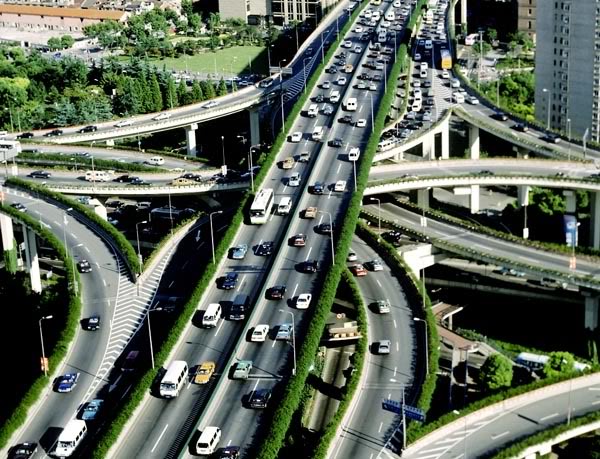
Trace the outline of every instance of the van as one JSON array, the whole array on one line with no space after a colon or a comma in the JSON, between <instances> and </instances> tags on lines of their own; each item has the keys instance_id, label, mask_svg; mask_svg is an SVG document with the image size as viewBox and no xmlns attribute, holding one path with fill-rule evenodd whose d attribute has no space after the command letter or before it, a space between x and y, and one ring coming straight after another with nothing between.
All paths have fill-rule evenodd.
<instances>
[{"instance_id":1,"label":"van","mask_svg":"<svg viewBox=\"0 0 600 459\"><path fill-rule=\"evenodd\" d=\"M85 176L85 181L103 182L107 182L111 180L111 176L105 171L86 171Z\"/></svg>"},{"instance_id":2,"label":"van","mask_svg":"<svg viewBox=\"0 0 600 459\"><path fill-rule=\"evenodd\" d=\"M250 297L246 294L237 294L234 299L230 310L229 319L232 320L244 320L246 316L246 312L250 309Z\"/></svg>"},{"instance_id":3,"label":"van","mask_svg":"<svg viewBox=\"0 0 600 459\"><path fill-rule=\"evenodd\" d=\"M199 455L212 455L215 451L220 441L221 437L221 429L217 427L212 426L208 426L200 433L196 446L196 453Z\"/></svg>"},{"instance_id":4,"label":"van","mask_svg":"<svg viewBox=\"0 0 600 459\"><path fill-rule=\"evenodd\" d=\"M163 165L164 163L164 158L163 158L160 156L154 156L150 158L149 158L147 162L150 165Z\"/></svg>"},{"instance_id":5,"label":"van","mask_svg":"<svg viewBox=\"0 0 600 459\"><path fill-rule=\"evenodd\" d=\"M0 130L0 139L3 139L8 136L8 131L4 130Z\"/></svg>"},{"instance_id":6,"label":"van","mask_svg":"<svg viewBox=\"0 0 600 459\"><path fill-rule=\"evenodd\" d=\"M317 104L312 104L309 107L308 111L307 109L307 116L311 118L317 117L319 109Z\"/></svg>"},{"instance_id":7,"label":"van","mask_svg":"<svg viewBox=\"0 0 600 459\"><path fill-rule=\"evenodd\" d=\"M374 21L379 21L381 17L381 15L380 11L374 11L372 14L371 19Z\"/></svg>"},{"instance_id":8,"label":"van","mask_svg":"<svg viewBox=\"0 0 600 459\"><path fill-rule=\"evenodd\" d=\"M454 92L453 95L453 102L458 104L466 102L463 94L459 92Z\"/></svg>"},{"instance_id":9,"label":"van","mask_svg":"<svg viewBox=\"0 0 600 459\"><path fill-rule=\"evenodd\" d=\"M159 392L162 397L169 398L174 398L178 396L181 388L187 381L189 369L188 368L187 362L180 360L175 360L169 364L167 370L160 383Z\"/></svg>"},{"instance_id":10,"label":"van","mask_svg":"<svg viewBox=\"0 0 600 459\"><path fill-rule=\"evenodd\" d=\"M388 21L392 22L395 21L395 14L393 9L389 9L385 14L385 20Z\"/></svg>"},{"instance_id":11,"label":"van","mask_svg":"<svg viewBox=\"0 0 600 459\"><path fill-rule=\"evenodd\" d=\"M389 138L383 140L379 142L377 147L377 151L384 151L388 150L394 146L395 145L395 141L393 139Z\"/></svg>"},{"instance_id":12,"label":"van","mask_svg":"<svg viewBox=\"0 0 600 459\"><path fill-rule=\"evenodd\" d=\"M332 103L336 103L339 102L340 98L340 94L338 90L332 90L330 93L329 97L329 101Z\"/></svg>"},{"instance_id":13,"label":"van","mask_svg":"<svg viewBox=\"0 0 600 459\"><path fill-rule=\"evenodd\" d=\"M56 448L53 455L59 457L67 457L71 456L87 434L87 425L85 421L76 419L71 419L67 424L57 439Z\"/></svg>"},{"instance_id":14,"label":"van","mask_svg":"<svg viewBox=\"0 0 600 459\"><path fill-rule=\"evenodd\" d=\"M345 107L347 111L356 111L357 109L357 99L353 97L349 98L348 98L345 103Z\"/></svg>"},{"instance_id":15,"label":"van","mask_svg":"<svg viewBox=\"0 0 600 459\"><path fill-rule=\"evenodd\" d=\"M358 147L355 147L351 148L348 154L348 160L351 161L357 161L359 158L360 154L360 150Z\"/></svg>"},{"instance_id":16,"label":"van","mask_svg":"<svg viewBox=\"0 0 600 459\"><path fill-rule=\"evenodd\" d=\"M216 326L218 322L221 317L221 307L219 303L212 303L208 305L208 306L203 316L202 321L202 326L207 328L211 328Z\"/></svg>"},{"instance_id":17,"label":"van","mask_svg":"<svg viewBox=\"0 0 600 459\"><path fill-rule=\"evenodd\" d=\"M290 197L283 197L279 203L277 207L277 214L280 215L288 215L291 210L292 201Z\"/></svg>"},{"instance_id":18,"label":"van","mask_svg":"<svg viewBox=\"0 0 600 459\"><path fill-rule=\"evenodd\" d=\"M321 141L323 137L323 127L321 126L315 126L311 138L315 141Z\"/></svg>"}]
</instances>

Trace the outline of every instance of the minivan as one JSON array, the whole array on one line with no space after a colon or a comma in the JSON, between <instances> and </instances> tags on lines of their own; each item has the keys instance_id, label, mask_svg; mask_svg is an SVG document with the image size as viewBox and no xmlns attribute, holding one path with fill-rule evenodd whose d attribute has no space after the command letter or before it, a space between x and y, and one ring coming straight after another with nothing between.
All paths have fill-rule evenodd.
<instances>
[{"instance_id":1,"label":"minivan","mask_svg":"<svg viewBox=\"0 0 600 459\"><path fill-rule=\"evenodd\" d=\"M197 454L202 455L212 455L215 451L220 441L221 437L221 429L217 427L211 426L207 426L200 435L196 445L196 450Z\"/></svg>"},{"instance_id":2,"label":"minivan","mask_svg":"<svg viewBox=\"0 0 600 459\"><path fill-rule=\"evenodd\" d=\"M277 207L277 214L280 215L288 215L291 210L292 201L290 197L283 197L279 203Z\"/></svg>"},{"instance_id":3,"label":"minivan","mask_svg":"<svg viewBox=\"0 0 600 459\"><path fill-rule=\"evenodd\" d=\"M246 294L237 294L234 299L230 310L229 319L232 320L244 320L246 313L249 309L250 305L250 297Z\"/></svg>"},{"instance_id":4,"label":"minivan","mask_svg":"<svg viewBox=\"0 0 600 459\"><path fill-rule=\"evenodd\" d=\"M111 180L111 178L109 174L105 171L86 171L85 175L85 179L86 181L90 181L107 182Z\"/></svg>"},{"instance_id":5,"label":"minivan","mask_svg":"<svg viewBox=\"0 0 600 459\"><path fill-rule=\"evenodd\" d=\"M219 303L211 303L207 308L203 316L202 321L202 326L204 327L211 328L216 326L218 322L221 317L221 307Z\"/></svg>"},{"instance_id":6,"label":"minivan","mask_svg":"<svg viewBox=\"0 0 600 459\"><path fill-rule=\"evenodd\" d=\"M164 163L164 158L163 158L160 156L152 156L147 162L148 164L153 165L163 165Z\"/></svg>"}]
</instances>

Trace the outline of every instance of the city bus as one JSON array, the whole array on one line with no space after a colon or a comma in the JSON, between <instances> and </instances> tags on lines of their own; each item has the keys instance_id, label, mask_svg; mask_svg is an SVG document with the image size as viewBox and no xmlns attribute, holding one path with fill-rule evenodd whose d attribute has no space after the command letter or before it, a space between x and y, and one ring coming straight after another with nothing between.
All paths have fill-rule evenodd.
<instances>
[{"instance_id":1,"label":"city bus","mask_svg":"<svg viewBox=\"0 0 600 459\"><path fill-rule=\"evenodd\" d=\"M449 50L445 49L441 50L441 68L446 70L450 70L452 67L452 60L451 55Z\"/></svg>"},{"instance_id":2,"label":"city bus","mask_svg":"<svg viewBox=\"0 0 600 459\"><path fill-rule=\"evenodd\" d=\"M250 210L250 222L253 224L262 224L267 222L272 210L274 198L274 193L272 188L266 188L259 191L256 195L252 203Z\"/></svg>"}]
</instances>

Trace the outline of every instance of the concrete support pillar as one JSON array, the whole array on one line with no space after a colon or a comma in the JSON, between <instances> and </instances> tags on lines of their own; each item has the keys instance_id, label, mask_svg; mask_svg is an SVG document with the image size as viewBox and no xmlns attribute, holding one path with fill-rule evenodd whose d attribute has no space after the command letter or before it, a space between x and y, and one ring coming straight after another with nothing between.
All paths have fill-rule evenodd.
<instances>
[{"instance_id":1,"label":"concrete support pillar","mask_svg":"<svg viewBox=\"0 0 600 459\"><path fill-rule=\"evenodd\" d=\"M107 139L106 142L106 146L109 147L113 147L114 145L114 139Z\"/></svg>"},{"instance_id":2,"label":"concrete support pillar","mask_svg":"<svg viewBox=\"0 0 600 459\"><path fill-rule=\"evenodd\" d=\"M524 148L517 146L513 146L512 148L513 152L515 152L517 158L522 159L528 159L529 157L529 153L530 151Z\"/></svg>"},{"instance_id":3,"label":"concrete support pillar","mask_svg":"<svg viewBox=\"0 0 600 459\"><path fill-rule=\"evenodd\" d=\"M520 207L527 206L529 201L528 200L528 196L530 192L531 188L532 187L525 185L521 185L517 187L518 195L518 206Z\"/></svg>"},{"instance_id":4,"label":"concrete support pillar","mask_svg":"<svg viewBox=\"0 0 600 459\"><path fill-rule=\"evenodd\" d=\"M6 251L14 249L14 238L12 220L9 216L0 213L0 231L1 233L3 250Z\"/></svg>"},{"instance_id":5,"label":"concrete support pillar","mask_svg":"<svg viewBox=\"0 0 600 459\"><path fill-rule=\"evenodd\" d=\"M250 139L251 145L258 145L260 142L260 117L258 108L252 108L248 110L249 114L250 128Z\"/></svg>"},{"instance_id":6,"label":"concrete support pillar","mask_svg":"<svg viewBox=\"0 0 600 459\"><path fill-rule=\"evenodd\" d=\"M461 24L466 31L467 21L467 0L460 0L460 7L461 15L460 13L461 20Z\"/></svg>"},{"instance_id":7,"label":"concrete support pillar","mask_svg":"<svg viewBox=\"0 0 600 459\"><path fill-rule=\"evenodd\" d=\"M197 123L185 127L187 147L187 156L191 156L195 157L197 156L196 137L195 131L196 131L198 127Z\"/></svg>"},{"instance_id":8,"label":"concrete support pillar","mask_svg":"<svg viewBox=\"0 0 600 459\"><path fill-rule=\"evenodd\" d=\"M25 246L26 264L26 270L30 273L30 277L32 289L35 293L41 293L42 289L39 264L39 260L37 250L36 235L34 231L23 225L23 230Z\"/></svg>"},{"instance_id":9,"label":"concrete support pillar","mask_svg":"<svg viewBox=\"0 0 600 459\"><path fill-rule=\"evenodd\" d=\"M590 229L591 243L593 248L600 249L600 197L598 192L590 192L591 196L590 209L591 207L590 225Z\"/></svg>"},{"instance_id":10,"label":"concrete support pillar","mask_svg":"<svg viewBox=\"0 0 600 459\"><path fill-rule=\"evenodd\" d=\"M424 136L422 146L423 154L423 158L430 160L435 160L436 157L435 152L435 134L431 133Z\"/></svg>"},{"instance_id":11,"label":"concrete support pillar","mask_svg":"<svg viewBox=\"0 0 600 459\"><path fill-rule=\"evenodd\" d=\"M429 209L430 205L430 197L431 189L427 188L429 189L421 189L417 191L417 205L422 208Z\"/></svg>"},{"instance_id":12,"label":"concrete support pillar","mask_svg":"<svg viewBox=\"0 0 600 459\"><path fill-rule=\"evenodd\" d=\"M448 120L442 125L441 136L441 158L444 159L449 159L449 124Z\"/></svg>"},{"instance_id":13,"label":"concrete support pillar","mask_svg":"<svg viewBox=\"0 0 600 459\"><path fill-rule=\"evenodd\" d=\"M563 196L565 196L566 200L566 213L568 213L572 214L576 213L576 194L574 191L570 190L563 190Z\"/></svg>"},{"instance_id":14,"label":"concrete support pillar","mask_svg":"<svg viewBox=\"0 0 600 459\"><path fill-rule=\"evenodd\" d=\"M480 144L479 127L471 125L469 127L469 143L470 159L480 159Z\"/></svg>"},{"instance_id":15,"label":"concrete support pillar","mask_svg":"<svg viewBox=\"0 0 600 459\"><path fill-rule=\"evenodd\" d=\"M470 206L470 210L472 214L478 213L480 209L480 185L471 185Z\"/></svg>"},{"instance_id":16,"label":"concrete support pillar","mask_svg":"<svg viewBox=\"0 0 600 459\"><path fill-rule=\"evenodd\" d=\"M585 315L584 324L585 328L592 331L598 329L598 311L600 302L598 297L591 297L585 296Z\"/></svg>"}]
</instances>

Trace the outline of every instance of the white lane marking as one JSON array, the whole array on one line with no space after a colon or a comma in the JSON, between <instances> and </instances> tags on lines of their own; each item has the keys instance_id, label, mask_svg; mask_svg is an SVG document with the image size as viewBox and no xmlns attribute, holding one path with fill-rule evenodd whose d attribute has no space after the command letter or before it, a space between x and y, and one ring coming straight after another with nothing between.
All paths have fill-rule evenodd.
<instances>
[{"instance_id":1,"label":"white lane marking","mask_svg":"<svg viewBox=\"0 0 600 459\"><path fill-rule=\"evenodd\" d=\"M328 196L327 200L328 199L330 199L332 194L332 190L330 188Z\"/></svg>"},{"instance_id":2,"label":"white lane marking","mask_svg":"<svg viewBox=\"0 0 600 459\"><path fill-rule=\"evenodd\" d=\"M296 293L299 286L299 284L296 284L292 294L292 298L296 296Z\"/></svg>"},{"instance_id":3,"label":"white lane marking","mask_svg":"<svg viewBox=\"0 0 600 459\"><path fill-rule=\"evenodd\" d=\"M600 404L600 400L599 400L592 402L592 405L595 405Z\"/></svg>"},{"instance_id":4,"label":"white lane marking","mask_svg":"<svg viewBox=\"0 0 600 459\"><path fill-rule=\"evenodd\" d=\"M397 324L395 318L393 321L394 328L396 329L397 328Z\"/></svg>"},{"instance_id":5,"label":"white lane marking","mask_svg":"<svg viewBox=\"0 0 600 459\"><path fill-rule=\"evenodd\" d=\"M312 245L309 249L309 250L305 259L305 261L309 259L310 257L310 256L312 249Z\"/></svg>"},{"instance_id":6,"label":"white lane marking","mask_svg":"<svg viewBox=\"0 0 600 459\"><path fill-rule=\"evenodd\" d=\"M225 322L223 318L221 321L220 319L220 323L216 330L215 334L215 338L217 336L222 327Z\"/></svg>"},{"instance_id":7,"label":"white lane marking","mask_svg":"<svg viewBox=\"0 0 600 459\"><path fill-rule=\"evenodd\" d=\"M241 281L240 279L239 285L237 289L239 291L242 287L244 284L245 279L246 275L244 275L243 277L242 275Z\"/></svg>"},{"instance_id":8,"label":"white lane marking","mask_svg":"<svg viewBox=\"0 0 600 459\"><path fill-rule=\"evenodd\" d=\"M558 416L559 413L555 413L557 412L550 414L545 416L541 418L540 417L540 421L544 421L552 418Z\"/></svg>"},{"instance_id":9,"label":"white lane marking","mask_svg":"<svg viewBox=\"0 0 600 459\"><path fill-rule=\"evenodd\" d=\"M358 113L362 112L363 106L364 105L360 105L358 112Z\"/></svg>"},{"instance_id":10,"label":"white lane marking","mask_svg":"<svg viewBox=\"0 0 600 459\"><path fill-rule=\"evenodd\" d=\"M107 285L105 279L104 278L102 279L103 285L105 288Z\"/></svg>"},{"instance_id":11,"label":"white lane marking","mask_svg":"<svg viewBox=\"0 0 600 459\"><path fill-rule=\"evenodd\" d=\"M393 376L395 377L397 373L397 367L394 367L394 369ZM388 398L390 398L389 396Z\"/></svg>"},{"instance_id":12,"label":"white lane marking","mask_svg":"<svg viewBox=\"0 0 600 459\"><path fill-rule=\"evenodd\" d=\"M380 433L382 429L383 425L383 422L380 422L380 427L379 425L378 433Z\"/></svg>"},{"instance_id":13,"label":"white lane marking","mask_svg":"<svg viewBox=\"0 0 600 459\"><path fill-rule=\"evenodd\" d=\"M168 427L168 424L166 424L164 428L159 436L159 437L154 445L154 446L151 451L153 453L157 447L162 438Z\"/></svg>"},{"instance_id":14,"label":"white lane marking","mask_svg":"<svg viewBox=\"0 0 600 459\"><path fill-rule=\"evenodd\" d=\"M318 222L319 226L322 222L324 217L324 215L322 214Z\"/></svg>"},{"instance_id":15,"label":"white lane marking","mask_svg":"<svg viewBox=\"0 0 600 459\"><path fill-rule=\"evenodd\" d=\"M188 260L186 260L182 265L180 269L181 269L183 270L186 266L188 264Z\"/></svg>"},{"instance_id":16,"label":"white lane marking","mask_svg":"<svg viewBox=\"0 0 600 459\"><path fill-rule=\"evenodd\" d=\"M86 246L84 246L84 249L89 253L91 253L88 247Z\"/></svg>"},{"instance_id":17,"label":"white lane marking","mask_svg":"<svg viewBox=\"0 0 600 459\"><path fill-rule=\"evenodd\" d=\"M59 223L55 220L53 220L53 222L55 226L59 226L59 227L61 226L60 223Z\"/></svg>"},{"instance_id":18,"label":"white lane marking","mask_svg":"<svg viewBox=\"0 0 600 459\"><path fill-rule=\"evenodd\" d=\"M197 250L201 248L199 247L203 247L201 246L204 245L205 242L203 241L204 242L200 242L197 247Z\"/></svg>"},{"instance_id":19,"label":"white lane marking","mask_svg":"<svg viewBox=\"0 0 600 459\"><path fill-rule=\"evenodd\" d=\"M74 233L70 233L71 237L76 240L78 240L78 238L76 234Z\"/></svg>"},{"instance_id":20,"label":"white lane marking","mask_svg":"<svg viewBox=\"0 0 600 459\"><path fill-rule=\"evenodd\" d=\"M396 342L396 351L399 352L399 342Z\"/></svg>"},{"instance_id":21,"label":"white lane marking","mask_svg":"<svg viewBox=\"0 0 600 459\"><path fill-rule=\"evenodd\" d=\"M509 431L505 431L505 432L495 435L492 435L490 438L493 440L495 440L499 438L508 434L509 434Z\"/></svg>"},{"instance_id":22,"label":"white lane marking","mask_svg":"<svg viewBox=\"0 0 600 459\"><path fill-rule=\"evenodd\" d=\"M600 387L589 387L588 390L591 391L600 391Z\"/></svg>"},{"instance_id":23,"label":"white lane marking","mask_svg":"<svg viewBox=\"0 0 600 459\"><path fill-rule=\"evenodd\" d=\"M173 279L168 286L168 288L171 288L173 285L175 281Z\"/></svg>"},{"instance_id":24,"label":"white lane marking","mask_svg":"<svg viewBox=\"0 0 600 459\"><path fill-rule=\"evenodd\" d=\"M341 162L338 166L338 167L336 171L336 175L338 174L341 168L342 164Z\"/></svg>"},{"instance_id":25,"label":"white lane marking","mask_svg":"<svg viewBox=\"0 0 600 459\"><path fill-rule=\"evenodd\" d=\"M272 347L273 349L277 341L275 340L273 340L271 348Z\"/></svg>"},{"instance_id":26,"label":"white lane marking","mask_svg":"<svg viewBox=\"0 0 600 459\"><path fill-rule=\"evenodd\" d=\"M274 213L272 214L271 215L268 221L269 221L269 222L273 220L275 214Z\"/></svg>"},{"instance_id":27,"label":"white lane marking","mask_svg":"<svg viewBox=\"0 0 600 459\"><path fill-rule=\"evenodd\" d=\"M377 278L376 281L379 287L383 287L382 286L379 280Z\"/></svg>"}]
</instances>

